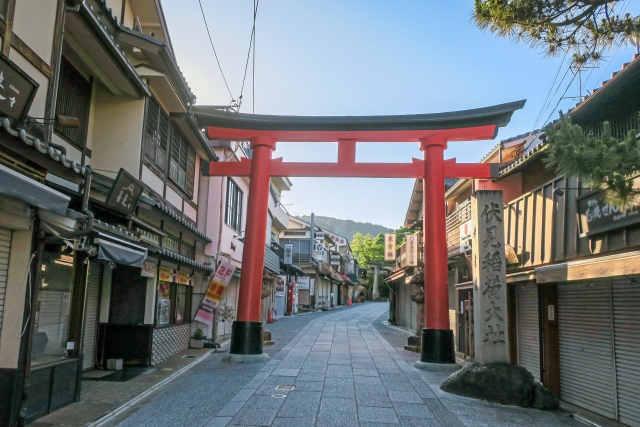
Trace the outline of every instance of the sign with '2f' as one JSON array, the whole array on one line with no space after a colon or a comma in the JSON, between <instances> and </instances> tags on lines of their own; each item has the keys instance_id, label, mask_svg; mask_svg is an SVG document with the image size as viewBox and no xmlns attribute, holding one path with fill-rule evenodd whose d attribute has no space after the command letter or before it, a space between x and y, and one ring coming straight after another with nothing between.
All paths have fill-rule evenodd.
<instances>
[{"instance_id":1,"label":"sign with '2f'","mask_svg":"<svg viewBox=\"0 0 640 427\"><path fill-rule=\"evenodd\" d=\"M207 325L212 325L214 311L219 308L222 295L223 295L235 271L236 267L223 261L219 265L213 278L210 283L205 295L194 318L194 320L198 321Z\"/></svg>"}]
</instances>

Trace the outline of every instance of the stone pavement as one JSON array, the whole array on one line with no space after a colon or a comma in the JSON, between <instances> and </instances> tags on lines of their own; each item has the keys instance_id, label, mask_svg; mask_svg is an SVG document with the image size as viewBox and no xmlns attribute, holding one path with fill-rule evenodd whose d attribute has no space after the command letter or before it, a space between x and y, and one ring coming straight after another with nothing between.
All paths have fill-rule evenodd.
<instances>
[{"instance_id":1,"label":"stone pavement","mask_svg":"<svg viewBox=\"0 0 640 427\"><path fill-rule=\"evenodd\" d=\"M210 355L210 359L171 383L160 393L128 416L118 425L123 426L302 426L373 426L394 425L417 426L583 426L566 413L503 406L453 395L441 391L438 386L447 375L416 370L410 363L413 355L403 354L387 341L376 328L388 307L388 303L366 303L320 315L311 315L282 320L269 328L283 347L273 354L270 362L254 365L232 365L220 363L220 355ZM282 344L283 338L299 328L299 332L288 342ZM283 389L277 386L293 386L293 390Z\"/></svg>"}]
</instances>

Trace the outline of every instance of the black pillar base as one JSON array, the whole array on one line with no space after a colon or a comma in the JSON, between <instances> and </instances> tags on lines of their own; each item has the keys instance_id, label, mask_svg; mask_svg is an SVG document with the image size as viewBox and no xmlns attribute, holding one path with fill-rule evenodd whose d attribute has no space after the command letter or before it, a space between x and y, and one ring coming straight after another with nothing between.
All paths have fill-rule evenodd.
<instances>
[{"instance_id":1,"label":"black pillar base","mask_svg":"<svg viewBox=\"0 0 640 427\"><path fill-rule=\"evenodd\" d=\"M454 337L452 330L425 329L422 330L421 356L420 361L425 363L448 364L456 364L455 356Z\"/></svg>"},{"instance_id":2,"label":"black pillar base","mask_svg":"<svg viewBox=\"0 0 640 427\"><path fill-rule=\"evenodd\" d=\"M232 326L232 333L230 347L230 354L249 355L259 355L263 353L263 328L261 322L235 321Z\"/></svg>"}]
</instances>

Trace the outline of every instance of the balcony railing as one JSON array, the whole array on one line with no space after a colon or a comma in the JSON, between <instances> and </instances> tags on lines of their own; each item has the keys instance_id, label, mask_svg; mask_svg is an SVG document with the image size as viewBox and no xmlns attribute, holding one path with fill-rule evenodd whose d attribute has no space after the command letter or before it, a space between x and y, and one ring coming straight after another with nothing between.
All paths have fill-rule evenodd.
<instances>
[{"instance_id":1,"label":"balcony railing","mask_svg":"<svg viewBox=\"0 0 640 427\"><path fill-rule=\"evenodd\" d=\"M460 253L460 226L471 219L471 201L469 200L458 206L457 210L446 217L447 238L448 256L454 256Z\"/></svg>"}]
</instances>

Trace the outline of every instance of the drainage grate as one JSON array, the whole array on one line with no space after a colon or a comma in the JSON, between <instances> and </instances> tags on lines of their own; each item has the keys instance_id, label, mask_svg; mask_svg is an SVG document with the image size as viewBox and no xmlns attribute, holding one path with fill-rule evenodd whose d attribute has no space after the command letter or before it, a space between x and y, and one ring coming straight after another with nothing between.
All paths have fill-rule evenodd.
<instances>
[{"instance_id":1,"label":"drainage grate","mask_svg":"<svg viewBox=\"0 0 640 427\"><path fill-rule=\"evenodd\" d=\"M286 398L286 395L282 394L274 394L270 396L274 398L282 399Z\"/></svg>"},{"instance_id":2,"label":"drainage grate","mask_svg":"<svg viewBox=\"0 0 640 427\"><path fill-rule=\"evenodd\" d=\"M278 385L275 389L275 390L282 391L292 391L294 388L294 386L280 385Z\"/></svg>"},{"instance_id":3,"label":"drainage grate","mask_svg":"<svg viewBox=\"0 0 640 427\"><path fill-rule=\"evenodd\" d=\"M193 359L197 357L193 355L192 355L183 355L182 358L185 359Z\"/></svg>"}]
</instances>

